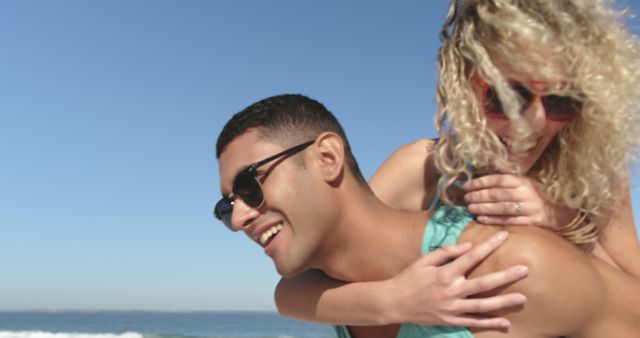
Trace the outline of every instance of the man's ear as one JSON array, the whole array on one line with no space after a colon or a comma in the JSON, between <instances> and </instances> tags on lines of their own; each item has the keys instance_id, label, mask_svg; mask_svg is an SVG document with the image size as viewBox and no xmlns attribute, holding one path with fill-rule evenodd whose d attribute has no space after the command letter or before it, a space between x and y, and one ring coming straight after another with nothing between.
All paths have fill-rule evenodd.
<instances>
[{"instance_id":1,"label":"man's ear","mask_svg":"<svg viewBox=\"0 0 640 338\"><path fill-rule=\"evenodd\" d=\"M318 136L316 140L318 156L317 160L323 175L326 181L331 182L341 179L343 174L345 153L344 152L344 143L341 137L335 133L331 132L324 132Z\"/></svg>"}]
</instances>

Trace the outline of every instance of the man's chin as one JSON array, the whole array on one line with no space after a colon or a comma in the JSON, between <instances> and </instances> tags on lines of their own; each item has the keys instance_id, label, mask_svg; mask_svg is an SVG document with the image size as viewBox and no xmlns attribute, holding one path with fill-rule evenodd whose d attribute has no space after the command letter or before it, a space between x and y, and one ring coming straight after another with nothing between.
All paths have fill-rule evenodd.
<instances>
[{"instance_id":1,"label":"man's chin","mask_svg":"<svg viewBox=\"0 0 640 338\"><path fill-rule=\"evenodd\" d=\"M308 269L301 268L291 269L293 268L288 268L280 266L277 264L275 264L275 267L278 273L284 278L292 278L297 276L301 274L305 271Z\"/></svg>"}]
</instances>

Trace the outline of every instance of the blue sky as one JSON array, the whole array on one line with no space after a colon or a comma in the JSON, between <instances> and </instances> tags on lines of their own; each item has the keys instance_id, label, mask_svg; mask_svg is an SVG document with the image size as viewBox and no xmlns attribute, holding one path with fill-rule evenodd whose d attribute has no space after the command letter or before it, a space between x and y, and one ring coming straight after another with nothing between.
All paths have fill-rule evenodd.
<instances>
[{"instance_id":1,"label":"blue sky","mask_svg":"<svg viewBox=\"0 0 640 338\"><path fill-rule=\"evenodd\" d=\"M273 310L272 290L279 277L263 251L241 234L231 233L211 216L211 208L219 196L217 165L214 154L214 142L226 119L255 100L279 93L302 93L323 101L342 121L366 177L397 147L418 138L435 136L433 124L437 31L446 12L447 1L263 1L255 0L187 1L140 0L132 1L1 1L0 6L0 201L0 310L56 309L245 310ZM636 172L633 182L634 213L639 220L640 181ZM623 2L640 11L639 0ZM639 33L640 21L632 21Z\"/></svg>"}]
</instances>

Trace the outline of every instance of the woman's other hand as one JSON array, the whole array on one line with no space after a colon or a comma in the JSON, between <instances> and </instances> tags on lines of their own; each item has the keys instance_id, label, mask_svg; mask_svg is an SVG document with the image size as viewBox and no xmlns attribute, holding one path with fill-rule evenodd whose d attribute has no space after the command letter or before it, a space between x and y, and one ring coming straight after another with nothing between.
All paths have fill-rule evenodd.
<instances>
[{"instance_id":1,"label":"woman's other hand","mask_svg":"<svg viewBox=\"0 0 640 338\"><path fill-rule=\"evenodd\" d=\"M476 220L481 223L496 225L532 225L556 229L569 223L576 216L577 212L567 207L555 204L546 199L542 190L542 185L531 177L508 174L493 174L474 179L462 185L465 192L464 198L469 211L477 215Z\"/></svg>"}]
</instances>

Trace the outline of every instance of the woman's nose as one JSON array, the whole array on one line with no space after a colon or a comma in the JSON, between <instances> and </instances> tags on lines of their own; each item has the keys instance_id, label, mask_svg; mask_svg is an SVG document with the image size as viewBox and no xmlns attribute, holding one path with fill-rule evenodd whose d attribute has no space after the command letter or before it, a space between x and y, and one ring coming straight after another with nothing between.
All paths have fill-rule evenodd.
<instances>
[{"instance_id":1,"label":"woman's nose","mask_svg":"<svg viewBox=\"0 0 640 338\"><path fill-rule=\"evenodd\" d=\"M534 133L544 128L546 123L546 112L540 96L536 95L523 111L522 117Z\"/></svg>"}]
</instances>

